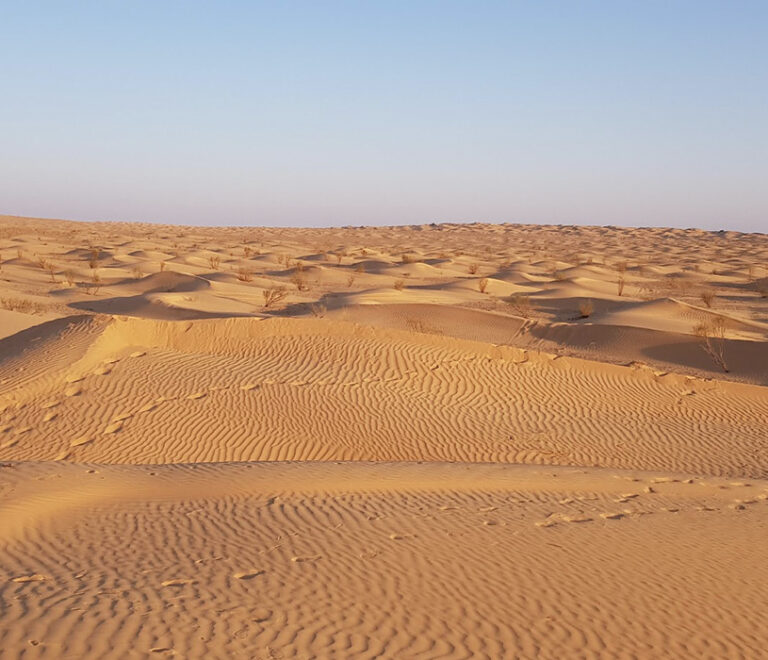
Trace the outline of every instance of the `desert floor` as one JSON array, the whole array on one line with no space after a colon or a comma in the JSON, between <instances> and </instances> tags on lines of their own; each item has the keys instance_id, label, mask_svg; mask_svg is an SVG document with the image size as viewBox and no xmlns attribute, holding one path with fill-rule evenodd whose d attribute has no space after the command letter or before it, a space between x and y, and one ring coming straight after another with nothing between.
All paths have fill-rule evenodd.
<instances>
[{"instance_id":1,"label":"desert floor","mask_svg":"<svg viewBox=\"0 0 768 660\"><path fill-rule=\"evenodd\" d=\"M693 230L481 225L319 229L215 228L59 221L0 216L0 658L363 658L768 657L768 235Z\"/></svg>"}]
</instances>

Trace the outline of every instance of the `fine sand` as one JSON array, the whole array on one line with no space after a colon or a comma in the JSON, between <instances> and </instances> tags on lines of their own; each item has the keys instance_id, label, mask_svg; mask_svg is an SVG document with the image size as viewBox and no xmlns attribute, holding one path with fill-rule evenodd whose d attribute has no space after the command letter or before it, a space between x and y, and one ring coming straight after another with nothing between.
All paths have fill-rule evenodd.
<instances>
[{"instance_id":1,"label":"fine sand","mask_svg":"<svg viewBox=\"0 0 768 660\"><path fill-rule=\"evenodd\" d=\"M764 548L768 534L768 235L693 230L477 225L320 229L210 228L43 220L0 216L0 658L361 658L768 657L768 576Z\"/></svg>"}]
</instances>

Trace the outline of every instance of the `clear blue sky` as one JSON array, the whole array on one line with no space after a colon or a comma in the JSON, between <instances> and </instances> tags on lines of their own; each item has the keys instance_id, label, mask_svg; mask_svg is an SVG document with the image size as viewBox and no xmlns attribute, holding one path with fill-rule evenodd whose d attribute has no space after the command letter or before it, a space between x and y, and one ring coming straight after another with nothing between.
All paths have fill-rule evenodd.
<instances>
[{"instance_id":1,"label":"clear blue sky","mask_svg":"<svg viewBox=\"0 0 768 660\"><path fill-rule=\"evenodd\" d=\"M0 0L2 47L0 77L0 213L81 219L138 220L198 224L325 225L481 221L690 226L768 231L768 1L541 1L519 2L387 0L346 2L142 1L45 2Z\"/></svg>"}]
</instances>

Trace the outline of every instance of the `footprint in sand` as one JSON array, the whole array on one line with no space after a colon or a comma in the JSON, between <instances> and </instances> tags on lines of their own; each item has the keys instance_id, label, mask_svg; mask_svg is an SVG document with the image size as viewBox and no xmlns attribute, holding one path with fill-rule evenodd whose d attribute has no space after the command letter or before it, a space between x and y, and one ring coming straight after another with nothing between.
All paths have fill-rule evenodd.
<instances>
[{"instance_id":1,"label":"footprint in sand","mask_svg":"<svg viewBox=\"0 0 768 660\"><path fill-rule=\"evenodd\" d=\"M91 442L92 442L92 438L88 436L81 436L70 441L70 447L75 447L82 446Z\"/></svg>"},{"instance_id":2,"label":"footprint in sand","mask_svg":"<svg viewBox=\"0 0 768 660\"><path fill-rule=\"evenodd\" d=\"M40 408L43 409L48 409L56 407L61 404L60 403L60 402L55 400L53 401L49 401L42 404L41 404Z\"/></svg>"},{"instance_id":3,"label":"footprint in sand","mask_svg":"<svg viewBox=\"0 0 768 660\"><path fill-rule=\"evenodd\" d=\"M67 387L64 391L64 395L67 397L79 396L82 392L82 388L78 385L74 385Z\"/></svg>"},{"instance_id":4,"label":"footprint in sand","mask_svg":"<svg viewBox=\"0 0 768 660\"><path fill-rule=\"evenodd\" d=\"M95 375L106 375L110 373L112 369L109 365L103 364L94 369L92 373Z\"/></svg>"},{"instance_id":5,"label":"footprint in sand","mask_svg":"<svg viewBox=\"0 0 768 660\"><path fill-rule=\"evenodd\" d=\"M203 398L206 396L206 392L197 392L187 396L186 398L190 400L195 400Z\"/></svg>"},{"instance_id":6,"label":"footprint in sand","mask_svg":"<svg viewBox=\"0 0 768 660\"><path fill-rule=\"evenodd\" d=\"M137 358L142 357L146 355L146 351L135 351L131 353L129 357L133 358Z\"/></svg>"},{"instance_id":7,"label":"footprint in sand","mask_svg":"<svg viewBox=\"0 0 768 660\"><path fill-rule=\"evenodd\" d=\"M575 515L573 516L564 516L562 521L569 523L584 523L593 521L592 517L584 515Z\"/></svg>"},{"instance_id":8,"label":"footprint in sand","mask_svg":"<svg viewBox=\"0 0 768 660\"><path fill-rule=\"evenodd\" d=\"M241 384L240 389L244 391L249 391L255 389L256 389L260 386L254 383L246 383L242 385Z\"/></svg>"},{"instance_id":9,"label":"footprint in sand","mask_svg":"<svg viewBox=\"0 0 768 660\"><path fill-rule=\"evenodd\" d=\"M54 411L49 411L51 412L46 413L43 419L46 422L54 420L58 415L58 413Z\"/></svg>"},{"instance_id":10,"label":"footprint in sand","mask_svg":"<svg viewBox=\"0 0 768 660\"><path fill-rule=\"evenodd\" d=\"M129 412L125 413L122 413L116 416L111 420L114 422L121 422L131 418L133 415L133 413Z\"/></svg>"},{"instance_id":11,"label":"footprint in sand","mask_svg":"<svg viewBox=\"0 0 768 660\"><path fill-rule=\"evenodd\" d=\"M166 587L179 587L194 584L196 580L190 579L178 578L174 579L166 580L161 583L161 586Z\"/></svg>"},{"instance_id":12,"label":"footprint in sand","mask_svg":"<svg viewBox=\"0 0 768 660\"><path fill-rule=\"evenodd\" d=\"M153 410L157 407L157 403L147 403L138 410L139 413L149 412Z\"/></svg>"},{"instance_id":13,"label":"footprint in sand","mask_svg":"<svg viewBox=\"0 0 768 660\"><path fill-rule=\"evenodd\" d=\"M266 572L264 570L254 569L255 570L234 573L233 577L240 580L249 580L262 575Z\"/></svg>"},{"instance_id":14,"label":"footprint in sand","mask_svg":"<svg viewBox=\"0 0 768 660\"><path fill-rule=\"evenodd\" d=\"M108 425L104 430L104 434L112 434L117 432L122 429L123 421L117 421Z\"/></svg>"},{"instance_id":15,"label":"footprint in sand","mask_svg":"<svg viewBox=\"0 0 768 660\"><path fill-rule=\"evenodd\" d=\"M41 582L47 580L48 578L47 576L40 574L33 574L29 575L18 576L10 579L15 583L22 583Z\"/></svg>"},{"instance_id":16,"label":"footprint in sand","mask_svg":"<svg viewBox=\"0 0 768 660\"><path fill-rule=\"evenodd\" d=\"M65 380L66 382L71 384L80 382L84 379L84 375L77 374L77 375L73 374L66 377Z\"/></svg>"}]
</instances>

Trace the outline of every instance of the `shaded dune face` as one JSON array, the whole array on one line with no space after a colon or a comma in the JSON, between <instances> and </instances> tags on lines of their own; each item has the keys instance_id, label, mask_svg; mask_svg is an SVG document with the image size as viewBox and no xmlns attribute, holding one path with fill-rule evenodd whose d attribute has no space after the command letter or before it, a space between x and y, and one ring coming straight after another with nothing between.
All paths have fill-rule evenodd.
<instances>
[{"instance_id":1,"label":"shaded dune face","mask_svg":"<svg viewBox=\"0 0 768 660\"><path fill-rule=\"evenodd\" d=\"M768 300L763 295L768 249L766 236L672 230L473 225L345 229L184 228L0 218L0 657L61 658L181 657L185 658L762 657L768 641L763 540L768 532L768 348Z\"/></svg>"}]
</instances>

